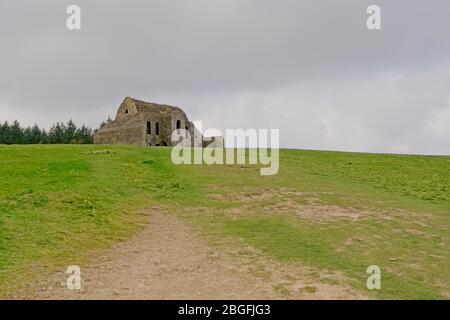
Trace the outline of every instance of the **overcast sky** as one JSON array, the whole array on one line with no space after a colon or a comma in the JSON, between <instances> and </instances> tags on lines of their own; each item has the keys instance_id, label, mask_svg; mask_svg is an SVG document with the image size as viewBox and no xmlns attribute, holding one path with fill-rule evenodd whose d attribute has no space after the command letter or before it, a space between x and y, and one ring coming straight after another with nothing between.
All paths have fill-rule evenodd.
<instances>
[{"instance_id":1,"label":"overcast sky","mask_svg":"<svg viewBox=\"0 0 450 320\"><path fill-rule=\"evenodd\" d=\"M227 128L280 128L281 147L377 152L450 154L450 1L446 0L309 0L119 0L39 0L0 0L0 121L17 119L26 125L36 122L46 128L54 122L69 119L95 127L110 115L114 117L118 106L125 96L183 107L191 120L203 120L204 127ZM82 12L82 30L70 32L66 27L66 8L71 4L80 5ZM366 8L371 4L380 5L382 12L382 30L369 31L366 26Z\"/></svg>"}]
</instances>

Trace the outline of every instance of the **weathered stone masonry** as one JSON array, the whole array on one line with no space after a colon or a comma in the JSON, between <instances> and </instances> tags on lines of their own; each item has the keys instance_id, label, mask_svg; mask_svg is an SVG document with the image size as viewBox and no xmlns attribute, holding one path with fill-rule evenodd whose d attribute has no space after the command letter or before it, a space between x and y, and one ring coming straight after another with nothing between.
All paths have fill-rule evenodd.
<instances>
[{"instance_id":1,"label":"weathered stone masonry","mask_svg":"<svg viewBox=\"0 0 450 320\"><path fill-rule=\"evenodd\" d=\"M194 130L197 137L199 133L194 127L187 117L184 111L177 107L141 101L130 97L126 97L119 107L115 120L99 129L94 136L94 144L130 144L144 146L172 146L171 139L172 132L177 129L185 129L189 131L192 141L194 138Z\"/></svg>"}]
</instances>

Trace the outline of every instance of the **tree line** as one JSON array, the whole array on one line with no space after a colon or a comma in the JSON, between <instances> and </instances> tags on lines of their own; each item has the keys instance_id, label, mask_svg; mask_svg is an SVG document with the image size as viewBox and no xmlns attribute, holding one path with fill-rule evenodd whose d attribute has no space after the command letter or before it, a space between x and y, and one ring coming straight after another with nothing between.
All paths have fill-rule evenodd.
<instances>
[{"instance_id":1,"label":"tree line","mask_svg":"<svg viewBox=\"0 0 450 320\"><path fill-rule=\"evenodd\" d=\"M77 127L73 121L71 120L66 123L62 122L58 122L51 127L48 131L41 129L36 123L34 126L22 127L16 119L14 122L10 123L7 121L0 125L0 144L92 144L94 131L90 128L83 125L81 127Z\"/></svg>"}]
</instances>

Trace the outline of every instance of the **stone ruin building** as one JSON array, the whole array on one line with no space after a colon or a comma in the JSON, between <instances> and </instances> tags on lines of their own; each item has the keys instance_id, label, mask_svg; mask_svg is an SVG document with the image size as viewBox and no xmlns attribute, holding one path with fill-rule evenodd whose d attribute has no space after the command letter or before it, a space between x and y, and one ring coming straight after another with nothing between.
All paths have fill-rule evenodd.
<instances>
[{"instance_id":1,"label":"stone ruin building","mask_svg":"<svg viewBox=\"0 0 450 320\"><path fill-rule=\"evenodd\" d=\"M171 142L171 136L173 131L179 129L184 129L190 132L192 146L202 147L202 138L200 133L195 128L192 122L190 122L184 111L177 107L141 101L127 96L120 105L114 120L101 127L94 135L94 144L130 144L144 146L169 146L177 144ZM200 145L194 145L194 135L196 135L196 141L199 141Z\"/></svg>"}]
</instances>

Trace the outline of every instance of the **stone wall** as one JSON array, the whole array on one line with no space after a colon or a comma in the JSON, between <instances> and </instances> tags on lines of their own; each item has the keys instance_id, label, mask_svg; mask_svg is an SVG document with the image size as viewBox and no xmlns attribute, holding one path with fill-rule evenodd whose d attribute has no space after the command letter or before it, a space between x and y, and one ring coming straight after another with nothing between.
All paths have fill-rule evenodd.
<instances>
[{"instance_id":1,"label":"stone wall","mask_svg":"<svg viewBox=\"0 0 450 320\"><path fill-rule=\"evenodd\" d=\"M168 146L172 145L171 140L172 132L177 129L177 121L180 121L180 129L186 129L187 127L193 138L194 130L193 126L184 112L180 108L162 105L148 103L127 97L119 107L115 120L101 128L94 136L94 144L129 144L145 146ZM157 135L156 124L158 123L159 127L159 135ZM150 132L148 134L147 125L150 121Z\"/></svg>"}]
</instances>

